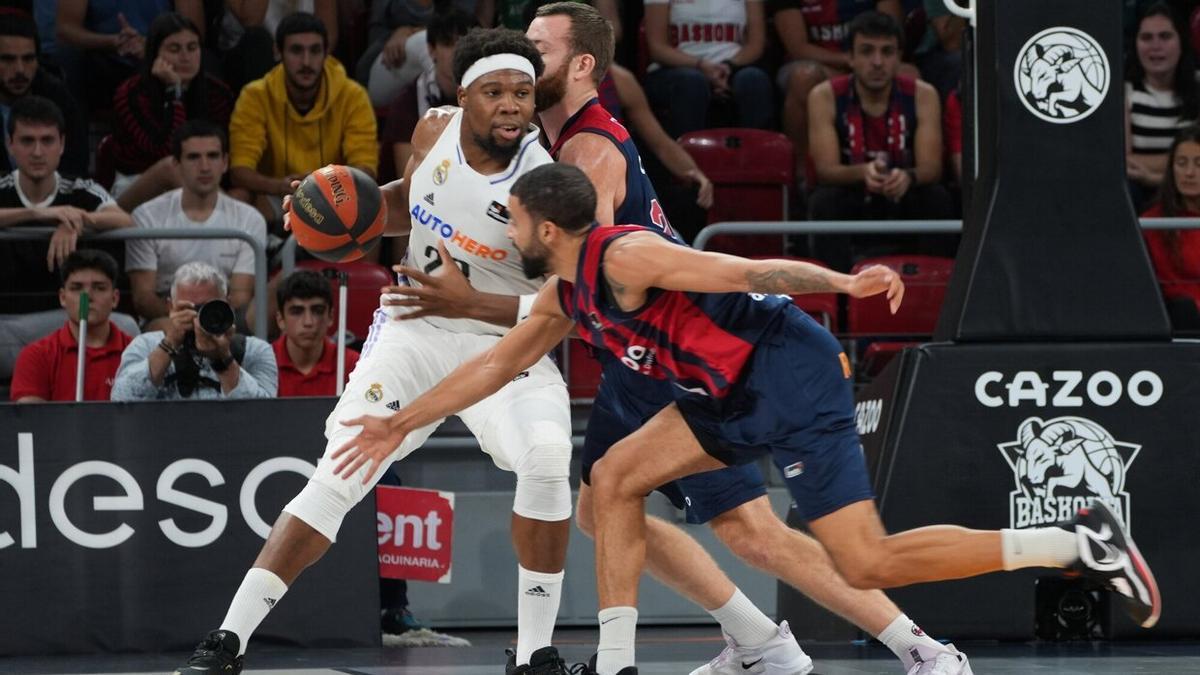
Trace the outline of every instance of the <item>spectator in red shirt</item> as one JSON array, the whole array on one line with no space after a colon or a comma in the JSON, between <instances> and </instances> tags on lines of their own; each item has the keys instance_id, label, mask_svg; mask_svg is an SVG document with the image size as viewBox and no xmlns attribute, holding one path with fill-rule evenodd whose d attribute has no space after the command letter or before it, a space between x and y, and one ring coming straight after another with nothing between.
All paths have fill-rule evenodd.
<instances>
[{"instance_id":1,"label":"spectator in red shirt","mask_svg":"<svg viewBox=\"0 0 1200 675\"><path fill-rule=\"evenodd\" d=\"M331 284L320 273L310 270L296 270L278 285L276 321L282 334L273 344L279 375L278 397L314 396L332 396L336 394L336 377L337 345L327 336L333 321L332 313L333 301ZM359 357L358 352L347 348L345 356L345 376L352 371Z\"/></svg>"},{"instance_id":2,"label":"spectator in red shirt","mask_svg":"<svg viewBox=\"0 0 1200 675\"><path fill-rule=\"evenodd\" d=\"M1148 230L1144 233L1148 250L1164 295L1174 329L1190 331L1200 330L1200 230ZM1144 213L1142 217L1200 217L1200 127L1192 126L1182 131L1175 139L1169 152L1159 201Z\"/></svg>"},{"instance_id":3,"label":"spectator in red shirt","mask_svg":"<svg viewBox=\"0 0 1200 675\"><path fill-rule=\"evenodd\" d=\"M10 399L19 403L75 400L79 327L78 321L81 293L86 292L89 297L84 386L84 400L108 400L122 352L132 339L108 319L120 299L115 283L119 268L115 259L104 251L80 249L69 254L62 268L62 285L59 291L59 301L67 313L67 320L62 328L43 338L26 346L20 353L15 363L10 392Z\"/></svg>"}]
</instances>

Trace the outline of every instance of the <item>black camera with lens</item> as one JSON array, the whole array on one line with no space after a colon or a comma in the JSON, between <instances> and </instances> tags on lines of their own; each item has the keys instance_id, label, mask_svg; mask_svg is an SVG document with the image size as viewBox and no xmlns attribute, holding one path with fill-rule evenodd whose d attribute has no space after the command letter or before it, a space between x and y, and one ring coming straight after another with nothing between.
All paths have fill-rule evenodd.
<instances>
[{"instance_id":1,"label":"black camera with lens","mask_svg":"<svg viewBox=\"0 0 1200 675\"><path fill-rule=\"evenodd\" d=\"M181 344L171 357L174 367L174 372L167 374L166 383L175 385L183 398L190 398L197 388L206 387L220 390L221 386L220 382L203 374L203 369L206 363L211 363L211 359L201 354L197 349L195 332L190 330L185 333ZM212 336L221 336L226 334L234 327L236 319L232 306L224 299L214 299L197 306L197 322L201 330ZM245 336L234 335L229 338L230 355L233 362L242 363L246 346Z\"/></svg>"},{"instance_id":2,"label":"black camera with lens","mask_svg":"<svg viewBox=\"0 0 1200 675\"><path fill-rule=\"evenodd\" d=\"M207 333L214 336L226 334L233 326L235 322L235 314L231 305L223 299L213 299L200 305L197 309L199 326Z\"/></svg>"}]
</instances>

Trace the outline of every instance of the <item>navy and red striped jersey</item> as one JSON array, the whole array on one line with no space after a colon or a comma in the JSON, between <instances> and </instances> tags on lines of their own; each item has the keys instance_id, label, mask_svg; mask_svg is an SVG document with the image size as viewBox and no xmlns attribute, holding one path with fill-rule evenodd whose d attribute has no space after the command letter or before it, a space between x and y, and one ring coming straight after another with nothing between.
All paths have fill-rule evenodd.
<instances>
[{"instance_id":1,"label":"navy and red striped jersey","mask_svg":"<svg viewBox=\"0 0 1200 675\"><path fill-rule=\"evenodd\" d=\"M593 98L566 121L559 136L550 151L550 155L557 161L562 147L575 135L581 133L593 133L609 139L621 153L626 162L626 188L624 201L614 210L614 222L640 225L665 232L671 237L681 241L672 228L657 198L655 191L644 170L638 150L629 133L599 102L598 98Z\"/></svg>"},{"instance_id":2,"label":"navy and red striped jersey","mask_svg":"<svg viewBox=\"0 0 1200 675\"><path fill-rule=\"evenodd\" d=\"M738 380L759 339L773 324L792 300L787 296L740 293L701 293L650 289L644 306L632 311L623 311L613 301L602 275L603 255L614 240L631 233L650 231L670 239L658 230L635 225L606 227L594 226L581 248L575 283L559 280L557 289L559 302L565 314L576 322L580 337L603 353L609 353L631 370L653 378L671 380L681 388L719 398L725 396Z\"/></svg>"},{"instance_id":3,"label":"navy and red striped jersey","mask_svg":"<svg viewBox=\"0 0 1200 675\"><path fill-rule=\"evenodd\" d=\"M909 168L915 166L915 138L918 125L916 94L918 82L909 76L897 75L893 81L888 108L884 115L876 117L866 115L859 100L853 74L831 78L830 82L835 98L835 122L843 164L852 165L868 161L882 153L886 155L888 168Z\"/></svg>"},{"instance_id":4,"label":"navy and red striped jersey","mask_svg":"<svg viewBox=\"0 0 1200 675\"><path fill-rule=\"evenodd\" d=\"M777 6L782 9L797 7L802 11L811 44L838 52L848 51L849 46L846 42L848 35L848 24L855 17L864 12L877 9L877 0L791 0L787 2L779 2Z\"/></svg>"}]
</instances>

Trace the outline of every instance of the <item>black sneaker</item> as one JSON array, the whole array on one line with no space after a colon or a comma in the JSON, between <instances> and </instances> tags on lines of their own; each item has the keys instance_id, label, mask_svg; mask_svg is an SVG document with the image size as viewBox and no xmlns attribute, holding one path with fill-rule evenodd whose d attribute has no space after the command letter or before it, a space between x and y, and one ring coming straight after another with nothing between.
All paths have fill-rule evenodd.
<instances>
[{"instance_id":1,"label":"black sneaker","mask_svg":"<svg viewBox=\"0 0 1200 675\"><path fill-rule=\"evenodd\" d=\"M572 666L567 675L598 675L596 668L597 655L594 654L587 663L579 663ZM638 675L638 669L634 666L628 666L619 671L616 675Z\"/></svg>"},{"instance_id":2,"label":"black sneaker","mask_svg":"<svg viewBox=\"0 0 1200 675\"><path fill-rule=\"evenodd\" d=\"M1102 501L1094 500L1089 506L1080 509L1071 525L1077 537L1080 557L1074 569L1082 574L1098 580L1120 596L1128 614L1145 629L1155 625L1160 617L1162 603L1160 593L1152 572L1119 518Z\"/></svg>"},{"instance_id":3,"label":"black sneaker","mask_svg":"<svg viewBox=\"0 0 1200 675\"><path fill-rule=\"evenodd\" d=\"M506 669L506 675L570 675L564 662L555 647L547 646L534 651L531 655L529 664L516 665L515 650L505 649L508 658Z\"/></svg>"},{"instance_id":4,"label":"black sneaker","mask_svg":"<svg viewBox=\"0 0 1200 675\"><path fill-rule=\"evenodd\" d=\"M418 630L425 628L412 614L407 607L401 610L385 610L381 611L381 629L383 633L394 635L401 635L408 632Z\"/></svg>"},{"instance_id":5,"label":"black sneaker","mask_svg":"<svg viewBox=\"0 0 1200 675\"><path fill-rule=\"evenodd\" d=\"M239 675L243 667L243 657L238 655L240 640L236 634L225 630L216 630L209 632L203 641L198 645L185 665L175 670L175 675L194 675L198 673L210 673L224 675Z\"/></svg>"}]
</instances>

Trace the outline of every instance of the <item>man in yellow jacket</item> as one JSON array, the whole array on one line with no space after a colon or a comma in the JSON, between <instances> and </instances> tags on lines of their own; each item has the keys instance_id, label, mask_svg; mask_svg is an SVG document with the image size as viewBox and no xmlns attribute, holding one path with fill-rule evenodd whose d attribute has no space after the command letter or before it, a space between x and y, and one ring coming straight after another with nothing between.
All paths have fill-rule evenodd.
<instances>
[{"instance_id":1,"label":"man in yellow jacket","mask_svg":"<svg viewBox=\"0 0 1200 675\"><path fill-rule=\"evenodd\" d=\"M375 177L378 159L375 115L365 89L348 77L342 65L328 55L327 27L313 14L298 12L281 19L274 38L282 61L262 78L246 84L238 98L230 123L232 194L259 207L270 222L282 221L281 197L292 192L291 182L329 163L352 165Z\"/></svg>"}]
</instances>

